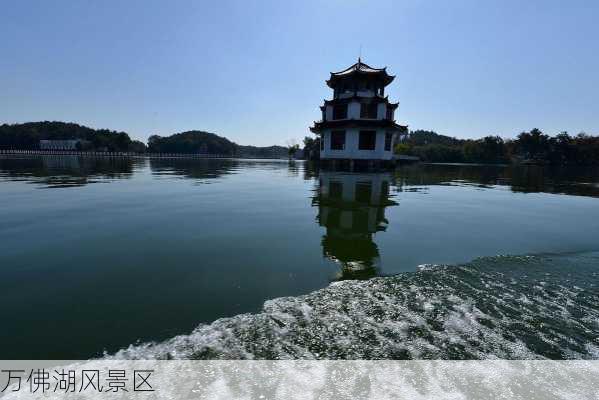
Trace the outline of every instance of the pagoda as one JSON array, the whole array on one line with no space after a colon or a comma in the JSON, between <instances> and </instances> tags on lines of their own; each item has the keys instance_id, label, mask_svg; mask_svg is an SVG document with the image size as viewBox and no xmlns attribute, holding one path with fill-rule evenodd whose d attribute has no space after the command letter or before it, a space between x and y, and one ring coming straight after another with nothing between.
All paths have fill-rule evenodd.
<instances>
[{"instance_id":1,"label":"pagoda","mask_svg":"<svg viewBox=\"0 0 599 400\"><path fill-rule=\"evenodd\" d=\"M385 93L385 87L391 83L395 77L387 73L386 68L373 68L362 62L359 57L357 63L342 71L332 73L326 83L333 91L333 99L324 101L322 108L322 120L314 123L310 130L320 136L320 160L340 160L349 161L353 169L354 161L370 165L392 160L394 143L398 140L399 134L406 131L407 127L395 123L395 113L399 103L391 103Z\"/></svg>"}]
</instances>

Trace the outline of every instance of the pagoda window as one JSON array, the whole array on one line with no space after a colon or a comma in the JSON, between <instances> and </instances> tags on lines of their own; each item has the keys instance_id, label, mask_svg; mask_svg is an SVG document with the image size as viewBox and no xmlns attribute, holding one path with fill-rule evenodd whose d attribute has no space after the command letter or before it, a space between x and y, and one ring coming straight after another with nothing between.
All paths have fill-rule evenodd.
<instances>
[{"instance_id":1,"label":"pagoda window","mask_svg":"<svg viewBox=\"0 0 599 400\"><path fill-rule=\"evenodd\" d=\"M320 143L320 150L323 151L324 151L325 147L324 142L324 135L321 135L319 139Z\"/></svg>"},{"instance_id":2,"label":"pagoda window","mask_svg":"<svg viewBox=\"0 0 599 400\"><path fill-rule=\"evenodd\" d=\"M391 150L393 135L393 134L388 132L386 133L385 134L385 145L384 150L387 151L391 151Z\"/></svg>"},{"instance_id":3,"label":"pagoda window","mask_svg":"<svg viewBox=\"0 0 599 400\"><path fill-rule=\"evenodd\" d=\"M348 106L347 104L339 104L333 106L333 119L336 120L341 119L345 119L347 118Z\"/></svg>"},{"instance_id":4,"label":"pagoda window","mask_svg":"<svg viewBox=\"0 0 599 400\"><path fill-rule=\"evenodd\" d=\"M360 118L376 119L377 117L378 105L377 103L362 103L361 106L360 114Z\"/></svg>"},{"instance_id":5,"label":"pagoda window","mask_svg":"<svg viewBox=\"0 0 599 400\"><path fill-rule=\"evenodd\" d=\"M359 150L375 150L376 146L376 131L366 130L359 132Z\"/></svg>"},{"instance_id":6,"label":"pagoda window","mask_svg":"<svg viewBox=\"0 0 599 400\"><path fill-rule=\"evenodd\" d=\"M344 130L339 130L335 131L331 131L331 138L330 149L333 150L344 150L345 147L346 133Z\"/></svg>"}]
</instances>

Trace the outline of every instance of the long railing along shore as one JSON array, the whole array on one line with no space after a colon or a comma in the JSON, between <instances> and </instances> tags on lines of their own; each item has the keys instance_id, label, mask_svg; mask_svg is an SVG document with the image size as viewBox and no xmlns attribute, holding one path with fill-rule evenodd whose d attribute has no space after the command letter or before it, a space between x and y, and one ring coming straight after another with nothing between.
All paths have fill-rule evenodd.
<instances>
[{"instance_id":1,"label":"long railing along shore","mask_svg":"<svg viewBox=\"0 0 599 400\"><path fill-rule=\"evenodd\" d=\"M111 152L63 150L20 150L0 149L0 155L59 155L80 156L103 157L139 157L162 158L240 158L239 156L220 154L208 154L198 153L194 154L182 153L145 153L123 152ZM264 159L269 157L260 157ZM253 158L251 157L242 157L245 158ZM277 157L270 157L276 159Z\"/></svg>"}]
</instances>

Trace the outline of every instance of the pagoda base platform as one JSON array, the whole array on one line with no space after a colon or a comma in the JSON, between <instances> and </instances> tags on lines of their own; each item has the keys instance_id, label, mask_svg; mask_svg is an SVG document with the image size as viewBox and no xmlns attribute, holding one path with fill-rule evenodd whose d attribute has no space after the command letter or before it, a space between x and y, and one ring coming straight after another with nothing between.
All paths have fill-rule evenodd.
<instances>
[{"instance_id":1,"label":"pagoda base platform","mask_svg":"<svg viewBox=\"0 0 599 400\"><path fill-rule=\"evenodd\" d=\"M344 171L354 172L361 171L367 171L371 172L382 171L386 171L394 169L399 163L395 160L381 160L375 159L371 160L365 159L339 159L320 159L320 167L327 170Z\"/></svg>"}]
</instances>

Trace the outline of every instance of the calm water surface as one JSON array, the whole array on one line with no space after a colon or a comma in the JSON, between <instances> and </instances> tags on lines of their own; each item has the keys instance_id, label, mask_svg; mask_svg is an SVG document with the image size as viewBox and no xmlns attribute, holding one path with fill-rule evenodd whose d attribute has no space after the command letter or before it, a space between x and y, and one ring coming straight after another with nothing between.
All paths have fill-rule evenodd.
<instances>
[{"instance_id":1,"label":"calm water surface","mask_svg":"<svg viewBox=\"0 0 599 400\"><path fill-rule=\"evenodd\" d=\"M260 311L264 301L283 296L299 296L327 286L333 281L368 278L415 271L420 264L462 264L477 258L504 255L587 253L599 250L599 174L597 170L557 169L446 165L407 166L391 173L356 174L322 171L304 162L241 160L132 159L60 157L5 158L0 158L0 310L3 320L0 332L0 359L86 358L114 352L133 343L163 340L219 318ZM595 262L584 259L587 273Z\"/></svg>"}]
</instances>

